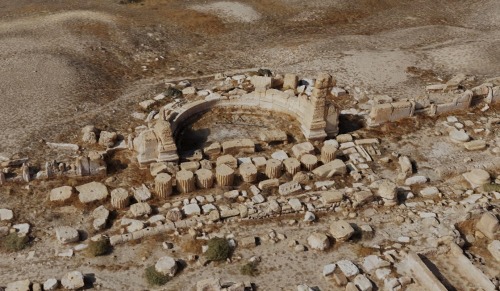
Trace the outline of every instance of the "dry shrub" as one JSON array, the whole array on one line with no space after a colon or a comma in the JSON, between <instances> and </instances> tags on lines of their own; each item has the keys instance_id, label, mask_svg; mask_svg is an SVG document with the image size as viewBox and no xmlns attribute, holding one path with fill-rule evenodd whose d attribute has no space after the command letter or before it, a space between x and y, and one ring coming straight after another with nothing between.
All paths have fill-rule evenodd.
<instances>
[{"instance_id":1,"label":"dry shrub","mask_svg":"<svg viewBox=\"0 0 500 291\"><path fill-rule=\"evenodd\" d=\"M87 251L89 255L94 257L101 256L105 255L111 252L111 247L110 243L108 239L103 239L95 241L90 241L89 245L88 246Z\"/></svg>"},{"instance_id":2,"label":"dry shrub","mask_svg":"<svg viewBox=\"0 0 500 291\"><path fill-rule=\"evenodd\" d=\"M166 275L160 274L162 273L157 272L154 266L151 266L145 269L145 276L148 283L148 284L152 285L156 285L158 286L166 284L169 281L170 277Z\"/></svg>"},{"instance_id":3,"label":"dry shrub","mask_svg":"<svg viewBox=\"0 0 500 291\"><path fill-rule=\"evenodd\" d=\"M16 252L21 250L27 247L28 245L29 240L28 236L24 235L20 236L16 233L10 233L10 234L3 238L2 241L2 248L9 252Z\"/></svg>"},{"instance_id":4,"label":"dry shrub","mask_svg":"<svg viewBox=\"0 0 500 291\"><path fill-rule=\"evenodd\" d=\"M213 238L208 241L208 248L205 254L206 258L211 261L221 261L225 260L230 257L231 252L231 248L228 241L224 238L219 238L215 237L217 238Z\"/></svg>"},{"instance_id":5,"label":"dry shrub","mask_svg":"<svg viewBox=\"0 0 500 291\"><path fill-rule=\"evenodd\" d=\"M201 254L202 252L202 246L206 244L206 242L207 241L203 240L193 239L191 238L183 243L182 243L181 247L183 251L184 252L196 254Z\"/></svg>"}]
</instances>

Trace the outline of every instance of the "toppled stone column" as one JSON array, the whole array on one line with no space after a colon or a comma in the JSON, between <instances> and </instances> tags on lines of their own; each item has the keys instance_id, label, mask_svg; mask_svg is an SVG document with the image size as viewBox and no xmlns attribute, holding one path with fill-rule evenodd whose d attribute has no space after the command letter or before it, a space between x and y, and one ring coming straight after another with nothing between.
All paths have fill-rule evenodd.
<instances>
[{"instance_id":1,"label":"toppled stone column","mask_svg":"<svg viewBox=\"0 0 500 291\"><path fill-rule=\"evenodd\" d=\"M208 189L212 187L213 185L213 174L211 170L205 169L200 169L195 172L196 176L196 183L198 187L199 188L204 189Z\"/></svg>"},{"instance_id":2,"label":"toppled stone column","mask_svg":"<svg viewBox=\"0 0 500 291\"><path fill-rule=\"evenodd\" d=\"M195 190L195 181L194 174L190 171L182 170L178 172L177 173L176 177L177 187L178 191L182 193L187 193L191 192Z\"/></svg>"},{"instance_id":3,"label":"toppled stone column","mask_svg":"<svg viewBox=\"0 0 500 291\"><path fill-rule=\"evenodd\" d=\"M334 145L330 144L326 144L322 147L321 152L321 161L325 164L329 162L334 160L336 156L337 147Z\"/></svg>"},{"instance_id":4,"label":"toppled stone column","mask_svg":"<svg viewBox=\"0 0 500 291\"><path fill-rule=\"evenodd\" d=\"M129 194L127 190L123 188L118 188L111 191L111 203L114 208L118 209L122 209L128 206L130 202L129 198Z\"/></svg>"},{"instance_id":5,"label":"toppled stone column","mask_svg":"<svg viewBox=\"0 0 500 291\"><path fill-rule=\"evenodd\" d=\"M257 169L254 164L248 163L244 163L240 165L239 170L241 176L244 182L254 182L257 178Z\"/></svg>"},{"instance_id":6,"label":"toppled stone column","mask_svg":"<svg viewBox=\"0 0 500 291\"><path fill-rule=\"evenodd\" d=\"M165 173L161 173L156 176L155 181L155 190L157 195L161 198L166 198L172 194L172 178L169 174Z\"/></svg>"},{"instance_id":7,"label":"toppled stone column","mask_svg":"<svg viewBox=\"0 0 500 291\"><path fill-rule=\"evenodd\" d=\"M301 162L308 171L312 171L316 166L318 161L317 157L311 154L306 154L301 157Z\"/></svg>"},{"instance_id":8,"label":"toppled stone column","mask_svg":"<svg viewBox=\"0 0 500 291\"><path fill-rule=\"evenodd\" d=\"M274 159L268 159L266 163L266 167L265 172L266 176L270 179L279 178L282 174L282 165L281 161Z\"/></svg>"},{"instance_id":9,"label":"toppled stone column","mask_svg":"<svg viewBox=\"0 0 500 291\"><path fill-rule=\"evenodd\" d=\"M216 177L217 183L221 186L232 186L234 181L234 170L225 164L221 164L216 167Z\"/></svg>"},{"instance_id":10,"label":"toppled stone column","mask_svg":"<svg viewBox=\"0 0 500 291\"><path fill-rule=\"evenodd\" d=\"M295 158L288 158L284 160L283 163L287 172L288 173L293 176L294 175L300 171L300 167L301 165L299 161Z\"/></svg>"}]
</instances>

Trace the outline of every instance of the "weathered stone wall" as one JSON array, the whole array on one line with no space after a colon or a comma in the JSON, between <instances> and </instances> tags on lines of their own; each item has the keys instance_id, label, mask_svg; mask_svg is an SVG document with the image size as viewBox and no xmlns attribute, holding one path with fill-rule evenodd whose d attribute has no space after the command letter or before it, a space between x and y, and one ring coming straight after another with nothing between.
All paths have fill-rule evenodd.
<instances>
[{"instance_id":1,"label":"weathered stone wall","mask_svg":"<svg viewBox=\"0 0 500 291\"><path fill-rule=\"evenodd\" d=\"M167 113L163 110L153 129L144 130L134 141L134 147L138 153L138 160L141 164L159 161L178 161L175 145L175 138L182 126L191 118L216 107L230 107L247 108L251 110L261 109L279 112L293 116L300 123L303 134L309 140L324 140L327 136L334 137L338 132L338 118L339 112L333 103L327 101L326 99L334 84L333 78L329 74L322 73L316 81L311 96L304 94L295 96L295 89L290 89L283 91L271 88L272 77L253 76L251 81L255 88L253 92L239 96L227 97L214 93L201 100L188 103L181 107Z\"/></svg>"},{"instance_id":2,"label":"weathered stone wall","mask_svg":"<svg viewBox=\"0 0 500 291\"><path fill-rule=\"evenodd\" d=\"M378 104L373 106L369 115L368 124L370 126L376 126L386 122L396 121L413 116L416 114L426 114L432 116L444 114L455 111L464 110L469 109L473 95L473 91L468 90L454 98L451 102L439 104L432 104L428 107L415 111L415 101L403 101L390 103Z\"/></svg>"}]
</instances>

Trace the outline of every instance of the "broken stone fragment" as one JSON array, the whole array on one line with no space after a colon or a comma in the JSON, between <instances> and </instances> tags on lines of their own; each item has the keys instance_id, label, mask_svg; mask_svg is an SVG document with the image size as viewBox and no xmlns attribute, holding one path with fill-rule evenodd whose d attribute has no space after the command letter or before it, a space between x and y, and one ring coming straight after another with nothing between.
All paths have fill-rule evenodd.
<instances>
[{"instance_id":1,"label":"broken stone fragment","mask_svg":"<svg viewBox=\"0 0 500 291\"><path fill-rule=\"evenodd\" d=\"M64 275L61 280L61 283L64 288L71 290L82 288L85 286L84 279L84 277L82 273L78 271L73 271Z\"/></svg>"},{"instance_id":2,"label":"broken stone fragment","mask_svg":"<svg viewBox=\"0 0 500 291\"><path fill-rule=\"evenodd\" d=\"M151 199L151 193L147 187L143 184L140 187L136 188L132 187L133 194L135 199L139 202L143 202L148 200Z\"/></svg>"},{"instance_id":3,"label":"broken stone fragment","mask_svg":"<svg viewBox=\"0 0 500 291\"><path fill-rule=\"evenodd\" d=\"M55 188L51 190L49 197L50 197L50 201L55 202L64 202L70 199L73 193L73 187L69 186L64 186L56 188Z\"/></svg>"},{"instance_id":4,"label":"broken stone fragment","mask_svg":"<svg viewBox=\"0 0 500 291\"><path fill-rule=\"evenodd\" d=\"M424 197L429 197L438 195L440 193L437 187L431 186L432 187L427 187L423 189L420 191L420 195Z\"/></svg>"},{"instance_id":5,"label":"broken stone fragment","mask_svg":"<svg viewBox=\"0 0 500 291\"><path fill-rule=\"evenodd\" d=\"M178 269L177 261L173 258L168 256L164 256L159 259L155 265L155 270L160 273L168 276L173 277L176 273Z\"/></svg>"},{"instance_id":6,"label":"broken stone fragment","mask_svg":"<svg viewBox=\"0 0 500 291\"><path fill-rule=\"evenodd\" d=\"M9 221L13 219L13 211L9 209L0 209L0 221Z\"/></svg>"},{"instance_id":7,"label":"broken stone fragment","mask_svg":"<svg viewBox=\"0 0 500 291\"><path fill-rule=\"evenodd\" d=\"M79 235L78 230L68 226L62 226L56 228L56 236L59 242L65 244L79 241Z\"/></svg>"},{"instance_id":8,"label":"broken stone fragment","mask_svg":"<svg viewBox=\"0 0 500 291\"><path fill-rule=\"evenodd\" d=\"M340 221L334 221L330 226L330 232L337 242L338 241L345 241L349 239L354 233L354 230L352 226L347 222L343 220L338 220Z\"/></svg>"},{"instance_id":9,"label":"broken stone fragment","mask_svg":"<svg viewBox=\"0 0 500 291\"><path fill-rule=\"evenodd\" d=\"M194 203L190 204L188 204L182 207L182 209L185 215L189 216L190 215L197 215L201 214L201 210L198 204Z\"/></svg>"},{"instance_id":10,"label":"broken stone fragment","mask_svg":"<svg viewBox=\"0 0 500 291\"><path fill-rule=\"evenodd\" d=\"M13 282L7 284L5 291L30 291L30 287L31 283L30 280L26 279L26 280L17 281Z\"/></svg>"},{"instance_id":11,"label":"broken stone fragment","mask_svg":"<svg viewBox=\"0 0 500 291\"><path fill-rule=\"evenodd\" d=\"M385 205L395 205L397 202L397 189L396 185L392 182L388 180L384 180L379 184L378 194L383 200Z\"/></svg>"},{"instance_id":12,"label":"broken stone fragment","mask_svg":"<svg viewBox=\"0 0 500 291\"><path fill-rule=\"evenodd\" d=\"M54 278L50 278L45 281L43 285L43 290L56 290L59 285L59 284L58 280Z\"/></svg>"},{"instance_id":13,"label":"broken stone fragment","mask_svg":"<svg viewBox=\"0 0 500 291\"><path fill-rule=\"evenodd\" d=\"M476 229L480 231L483 234L490 239L496 239L497 236L500 231L500 227L499 222L496 216L493 214L489 212L485 212L481 217L479 220L476 225Z\"/></svg>"},{"instance_id":14,"label":"broken stone fragment","mask_svg":"<svg viewBox=\"0 0 500 291\"><path fill-rule=\"evenodd\" d=\"M314 154L314 146L309 142L303 142L305 143L300 143L293 146L292 148L292 152L295 157L295 158L300 159L302 155L307 154Z\"/></svg>"},{"instance_id":15,"label":"broken stone fragment","mask_svg":"<svg viewBox=\"0 0 500 291\"><path fill-rule=\"evenodd\" d=\"M458 130L454 129L450 131L449 136L451 140L455 142L462 143L466 142L470 140L470 136L463 130Z\"/></svg>"},{"instance_id":16,"label":"broken stone fragment","mask_svg":"<svg viewBox=\"0 0 500 291\"><path fill-rule=\"evenodd\" d=\"M355 275L359 274L359 270L357 266L352 263L351 261L347 260L341 260L336 263L336 264L340 269L345 276L349 278L350 277L357 276Z\"/></svg>"},{"instance_id":17,"label":"broken stone fragment","mask_svg":"<svg viewBox=\"0 0 500 291\"><path fill-rule=\"evenodd\" d=\"M321 250L325 250L330 247L330 243L329 239L325 234L317 232L313 232L307 239L308 245L312 248L310 249Z\"/></svg>"},{"instance_id":18,"label":"broken stone fragment","mask_svg":"<svg viewBox=\"0 0 500 291\"><path fill-rule=\"evenodd\" d=\"M118 136L116 132L101 131L99 138L99 144L106 147L113 147L116 141Z\"/></svg>"},{"instance_id":19,"label":"broken stone fragment","mask_svg":"<svg viewBox=\"0 0 500 291\"><path fill-rule=\"evenodd\" d=\"M106 186L103 184L99 182L92 182L82 185L76 187L76 189L79 193L79 198L80 202L85 203L89 203L91 202L103 200L107 198L109 194Z\"/></svg>"},{"instance_id":20,"label":"broken stone fragment","mask_svg":"<svg viewBox=\"0 0 500 291\"><path fill-rule=\"evenodd\" d=\"M413 173L412 164L408 156L400 156L399 159L399 164L401 168L401 172L398 176L399 179L404 179L411 175Z\"/></svg>"},{"instance_id":21,"label":"broken stone fragment","mask_svg":"<svg viewBox=\"0 0 500 291\"><path fill-rule=\"evenodd\" d=\"M136 203L132 205L131 204L130 211L133 217L140 217L142 216L151 214L152 210L150 205L147 203L144 202L140 203Z\"/></svg>"},{"instance_id":22,"label":"broken stone fragment","mask_svg":"<svg viewBox=\"0 0 500 291\"><path fill-rule=\"evenodd\" d=\"M409 186L417 184L425 184L427 181L427 177L423 176L412 176L414 177L410 177L405 180L405 185Z\"/></svg>"},{"instance_id":23,"label":"broken stone fragment","mask_svg":"<svg viewBox=\"0 0 500 291\"><path fill-rule=\"evenodd\" d=\"M472 151L475 150L481 150L486 148L486 142L483 140L475 140L473 141L472 141L464 143L464 147L468 150Z\"/></svg>"},{"instance_id":24,"label":"broken stone fragment","mask_svg":"<svg viewBox=\"0 0 500 291\"><path fill-rule=\"evenodd\" d=\"M476 188L490 182L490 176L488 172L482 169L474 169L471 171L463 174L463 177L470 183L471 187Z\"/></svg>"},{"instance_id":25,"label":"broken stone fragment","mask_svg":"<svg viewBox=\"0 0 500 291\"><path fill-rule=\"evenodd\" d=\"M340 202L343 200L343 194L341 191L335 190L331 190L333 191L325 191L321 192L321 202L324 204L330 204Z\"/></svg>"},{"instance_id":26,"label":"broken stone fragment","mask_svg":"<svg viewBox=\"0 0 500 291\"><path fill-rule=\"evenodd\" d=\"M495 240L488 244L487 248L488 250L498 263L499 261L500 263L500 242L499 240Z\"/></svg>"}]
</instances>

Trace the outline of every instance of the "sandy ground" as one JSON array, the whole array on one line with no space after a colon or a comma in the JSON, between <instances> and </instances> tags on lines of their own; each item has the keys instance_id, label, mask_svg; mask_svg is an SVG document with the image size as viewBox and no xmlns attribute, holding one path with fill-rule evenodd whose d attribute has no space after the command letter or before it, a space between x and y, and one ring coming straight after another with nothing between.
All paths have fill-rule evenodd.
<instances>
[{"instance_id":1,"label":"sandy ground","mask_svg":"<svg viewBox=\"0 0 500 291\"><path fill-rule=\"evenodd\" d=\"M145 0L138 4L120 5L117 1L73 1L22 0L0 2L0 156L29 155L34 160L45 161L43 140L70 142L79 138L79 130L87 123L125 133L130 126L129 114L139 100L150 98L163 89L163 80L211 74L227 70L266 67L278 72L294 72L307 77L324 70L333 74L340 84L359 87L373 94L388 94L395 99L422 95L426 80L407 73L408 66L430 70L443 79L457 73L475 74L481 79L500 74L500 7L497 0L436 1L386 0L382 1L362 0L345 1L251 0L243 2L220 2L165 0ZM142 278L143 269L164 253L159 242L118 249L109 257L91 259L81 255L68 259L55 257L54 252L63 250L55 243L53 228L64 223L83 229L89 228L89 222L81 218L90 211L70 207L51 212L45 211L44 190L56 186L49 183L41 185L37 196L28 191L1 194L9 196L0 206L14 209L20 218L17 222L29 221L36 222L42 216L45 222L33 225L35 234L41 241L21 253L12 255L1 261L0 284L20 279L44 280L51 276L60 278L65 271L77 268L88 274L95 274L96 280L106 289L136 290L147 287ZM343 258L354 259L358 256L346 247L326 255L310 252L298 255L283 242L251 251L241 250L244 259L258 252L263 258L263 276L258 278L263 290L272 290L276 286L287 288L303 282L321 284L322 290L328 290L319 270L324 264ZM223 265L212 268L187 269L173 281L172 290L190 290L196 280L216 274L225 279L243 279L233 265ZM286 227L275 222L267 222L250 230L227 226L227 232L237 232L242 236L252 233L264 233L271 228L281 228L290 237L303 243L310 229L304 230L300 226ZM421 165L432 169L441 158L452 164L455 153L460 156L459 148L441 146L442 136L428 142L430 159ZM414 153L417 144L408 143L386 151L397 150L404 154ZM29 251L35 251L34 259L26 259ZM417 140L432 133L426 132L421 136L407 138ZM283 276L281 270L286 270L290 276ZM455 222L460 213L449 219ZM381 225L380 230L394 228ZM355 222L363 223L363 215ZM399 233L390 234L395 239Z\"/></svg>"}]
</instances>

